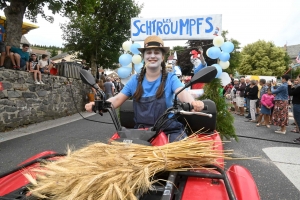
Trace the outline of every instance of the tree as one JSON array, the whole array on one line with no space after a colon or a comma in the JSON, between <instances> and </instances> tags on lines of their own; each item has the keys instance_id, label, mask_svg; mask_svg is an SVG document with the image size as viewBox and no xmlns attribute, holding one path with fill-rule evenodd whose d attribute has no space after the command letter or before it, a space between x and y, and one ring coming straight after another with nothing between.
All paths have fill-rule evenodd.
<instances>
[{"instance_id":1,"label":"tree","mask_svg":"<svg viewBox=\"0 0 300 200\"><path fill-rule=\"evenodd\" d=\"M52 48L50 52L51 56L52 57L53 57L57 55L58 55L58 53L54 47L53 50Z\"/></svg>"},{"instance_id":2,"label":"tree","mask_svg":"<svg viewBox=\"0 0 300 200\"><path fill-rule=\"evenodd\" d=\"M116 68L115 63L118 63L118 59L121 52L122 43L130 37L130 19L139 15L142 7L135 3L134 0L105 0L94 7L94 12L90 14L75 15L69 16L70 22L61 25L63 32L63 39L66 41L65 46L68 51L76 52L80 52L79 57L89 61L92 65L92 70L96 70L96 64L99 64L105 68Z\"/></svg>"},{"instance_id":3,"label":"tree","mask_svg":"<svg viewBox=\"0 0 300 200\"><path fill-rule=\"evenodd\" d=\"M283 75L288 69L289 61L287 54L284 49L280 47L276 47L273 42L268 42L261 40L257 41L244 47L241 53L242 57L240 65L238 68L238 73L246 75L255 75L276 76L278 77Z\"/></svg>"},{"instance_id":4,"label":"tree","mask_svg":"<svg viewBox=\"0 0 300 200\"><path fill-rule=\"evenodd\" d=\"M33 22L37 22L37 16L40 15L48 21L53 22L54 18L51 16L47 16L45 13L46 8L52 12L52 14L57 14L59 13L65 16L76 14L88 13L93 12L93 9L96 4L99 4L99 0L87 0L89 1L81 0L28 0L1 0L0 5L0 9L4 11L6 18L6 44L13 46L19 46L22 34L22 25L24 16Z\"/></svg>"},{"instance_id":5,"label":"tree","mask_svg":"<svg viewBox=\"0 0 300 200\"><path fill-rule=\"evenodd\" d=\"M219 78L215 78L214 80L209 83L205 84L203 97L202 95L200 99L204 100L205 99L209 99L215 102L217 111L216 121L216 129L220 134L222 138L235 138L237 141L237 137L235 133L234 121L234 117L232 115L228 110L228 106L224 97L219 95L219 89L222 88L221 81Z\"/></svg>"}]
</instances>

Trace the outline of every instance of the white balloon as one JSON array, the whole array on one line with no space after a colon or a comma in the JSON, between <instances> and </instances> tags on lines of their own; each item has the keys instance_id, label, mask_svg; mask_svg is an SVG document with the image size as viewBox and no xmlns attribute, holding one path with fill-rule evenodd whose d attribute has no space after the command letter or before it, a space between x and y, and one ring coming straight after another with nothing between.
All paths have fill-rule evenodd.
<instances>
[{"instance_id":1,"label":"white balloon","mask_svg":"<svg viewBox=\"0 0 300 200\"><path fill-rule=\"evenodd\" d=\"M127 41L123 43L122 46L125 51L129 51L132 44L132 42L128 41Z\"/></svg>"},{"instance_id":2,"label":"white balloon","mask_svg":"<svg viewBox=\"0 0 300 200\"><path fill-rule=\"evenodd\" d=\"M227 74L229 73L223 72L222 73L219 77L219 78L221 81L222 86L224 86L228 85L231 81L231 79L229 75Z\"/></svg>"},{"instance_id":3,"label":"white balloon","mask_svg":"<svg viewBox=\"0 0 300 200\"><path fill-rule=\"evenodd\" d=\"M219 47L221 47L222 46L224 42L224 38L221 36L216 36L213 40L213 42L214 46Z\"/></svg>"},{"instance_id":4,"label":"white balloon","mask_svg":"<svg viewBox=\"0 0 300 200\"><path fill-rule=\"evenodd\" d=\"M132 58L132 62L135 64L137 64L141 63L142 59L140 55L134 55Z\"/></svg>"},{"instance_id":5,"label":"white balloon","mask_svg":"<svg viewBox=\"0 0 300 200\"><path fill-rule=\"evenodd\" d=\"M223 62L224 61L220 61L219 64L222 68L223 69L227 69L229 67L230 63L229 61Z\"/></svg>"},{"instance_id":6,"label":"white balloon","mask_svg":"<svg viewBox=\"0 0 300 200\"><path fill-rule=\"evenodd\" d=\"M130 80L133 75L130 76L126 78L122 79L121 78L121 83L125 85L126 85L126 83Z\"/></svg>"}]
</instances>

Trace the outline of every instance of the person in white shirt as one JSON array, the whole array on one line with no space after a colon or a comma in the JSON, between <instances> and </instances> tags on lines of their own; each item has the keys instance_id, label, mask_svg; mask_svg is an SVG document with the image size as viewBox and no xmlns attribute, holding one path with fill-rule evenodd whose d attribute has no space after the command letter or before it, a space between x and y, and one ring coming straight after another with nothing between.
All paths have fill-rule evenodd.
<instances>
[{"instance_id":1,"label":"person in white shirt","mask_svg":"<svg viewBox=\"0 0 300 200\"><path fill-rule=\"evenodd\" d=\"M53 65L53 64L48 57L48 55L44 54L43 53L42 58L43 59L39 60L38 66L39 65L41 73L49 74L51 69L52 69Z\"/></svg>"}]
</instances>

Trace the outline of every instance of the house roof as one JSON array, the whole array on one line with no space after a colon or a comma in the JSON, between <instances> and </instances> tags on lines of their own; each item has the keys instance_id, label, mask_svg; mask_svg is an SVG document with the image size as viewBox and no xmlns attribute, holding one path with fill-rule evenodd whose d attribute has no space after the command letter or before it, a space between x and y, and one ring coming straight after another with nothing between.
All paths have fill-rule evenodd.
<instances>
[{"instance_id":1,"label":"house roof","mask_svg":"<svg viewBox=\"0 0 300 200\"><path fill-rule=\"evenodd\" d=\"M296 45L294 45L288 46L286 47L288 55L291 57L289 58L293 58L292 59L297 57L299 55L300 51L300 44Z\"/></svg>"},{"instance_id":2,"label":"house roof","mask_svg":"<svg viewBox=\"0 0 300 200\"><path fill-rule=\"evenodd\" d=\"M30 49L33 51L31 53L39 54L40 55L45 54L49 55L49 52L46 50L34 49Z\"/></svg>"},{"instance_id":3,"label":"house roof","mask_svg":"<svg viewBox=\"0 0 300 200\"><path fill-rule=\"evenodd\" d=\"M61 59L67 56L68 55L70 55L66 52L62 53L51 58L51 60L56 60Z\"/></svg>"}]
</instances>

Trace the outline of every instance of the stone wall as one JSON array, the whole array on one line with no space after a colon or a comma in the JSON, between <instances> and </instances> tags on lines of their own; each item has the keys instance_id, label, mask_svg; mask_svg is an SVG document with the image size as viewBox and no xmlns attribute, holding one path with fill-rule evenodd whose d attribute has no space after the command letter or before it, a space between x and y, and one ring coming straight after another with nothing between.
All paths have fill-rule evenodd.
<instances>
[{"instance_id":1,"label":"stone wall","mask_svg":"<svg viewBox=\"0 0 300 200\"><path fill-rule=\"evenodd\" d=\"M90 87L82 83L79 79L67 78L59 76L46 75L42 75L42 81L46 84L42 85L34 84L33 77L33 73L5 69L0 71L0 132L21 126L70 115L77 112L75 104L80 111L84 110L84 104L88 102L87 95ZM73 93L74 101L72 95Z\"/></svg>"}]
</instances>

